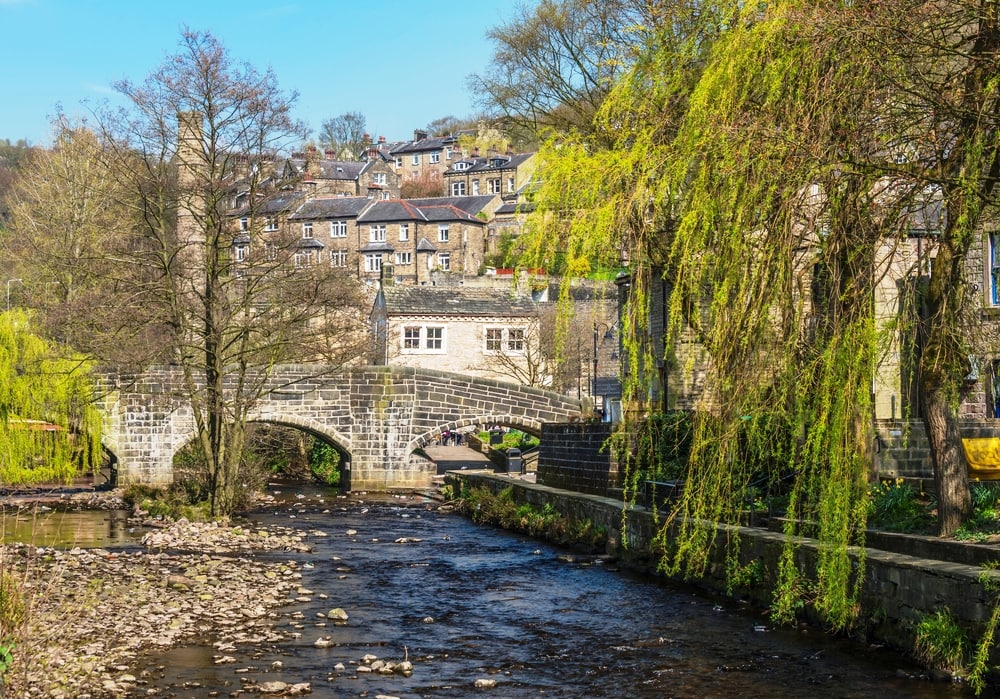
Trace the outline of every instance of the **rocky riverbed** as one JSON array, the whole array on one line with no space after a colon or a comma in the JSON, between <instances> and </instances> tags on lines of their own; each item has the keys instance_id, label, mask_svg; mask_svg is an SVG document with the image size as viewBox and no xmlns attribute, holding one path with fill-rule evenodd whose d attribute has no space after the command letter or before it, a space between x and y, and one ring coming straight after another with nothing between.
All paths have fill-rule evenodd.
<instances>
[{"instance_id":1,"label":"rocky riverbed","mask_svg":"<svg viewBox=\"0 0 1000 699\"><path fill-rule=\"evenodd\" d=\"M232 662L227 654L236 647L275 643L286 637L274 628L282 607L299 594L301 572L292 557L282 561L279 553L309 551L309 539L321 533L289 528L246 528L182 520L147 532L140 550L57 549L18 544L0 546L0 625L6 600L19 596L25 603L26 623L13 650L13 664L6 676L6 697L62 697L68 699L140 696L152 671L143 655L187 642L212 642L219 663ZM277 695L309 692L307 685L257 686L251 675L244 684L245 691ZM263 560L254 556L263 551L272 552ZM0 628L0 638L9 635L9 629Z\"/></svg>"}]
</instances>

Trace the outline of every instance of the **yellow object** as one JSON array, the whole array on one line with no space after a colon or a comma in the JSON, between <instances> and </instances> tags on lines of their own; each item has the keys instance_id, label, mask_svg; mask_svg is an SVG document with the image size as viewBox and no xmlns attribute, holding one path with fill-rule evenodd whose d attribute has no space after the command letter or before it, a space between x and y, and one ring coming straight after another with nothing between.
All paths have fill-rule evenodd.
<instances>
[{"instance_id":1,"label":"yellow object","mask_svg":"<svg viewBox=\"0 0 1000 699\"><path fill-rule=\"evenodd\" d=\"M985 437L981 438L963 438L962 442L968 466L969 477L978 480L1000 480L1000 437Z\"/></svg>"}]
</instances>

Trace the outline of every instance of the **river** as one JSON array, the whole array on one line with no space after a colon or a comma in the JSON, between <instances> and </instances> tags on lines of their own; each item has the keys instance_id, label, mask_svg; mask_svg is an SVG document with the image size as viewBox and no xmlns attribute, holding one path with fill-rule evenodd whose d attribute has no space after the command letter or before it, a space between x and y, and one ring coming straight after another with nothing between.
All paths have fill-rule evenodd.
<instances>
[{"instance_id":1,"label":"river","mask_svg":"<svg viewBox=\"0 0 1000 699\"><path fill-rule=\"evenodd\" d=\"M731 600L714 598L615 569L612 565L513 534L479 526L462 517L399 501L349 501L324 492L280 493L273 506L252 516L257 523L299 527L328 535L309 538L315 549L307 554L274 554L282 559L295 558L303 566L302 593L285 607L276 625L296 638L272 645L226 651L233 662L217 663L220 652L209 644L184 646L150 658L147 684L136 696L194 697L238 696L244 680L310 683L313 697L554 697L600 699L671 697L787 697L820 698L972 697L967 687L919 678L920 668L886 648L864 647L817 631L772 628L766 617ZM357 671L366 654L395 662L407 658L414 664L411 677ZM344 608L350 619L338 626L324 617L334 607ZM100 516L107 525L109 513L76 513L72 517ZM476 680L496 683L489 689L476 689ZM115 537L128 530L114 525Z\"/></svg>"}]
</instances>

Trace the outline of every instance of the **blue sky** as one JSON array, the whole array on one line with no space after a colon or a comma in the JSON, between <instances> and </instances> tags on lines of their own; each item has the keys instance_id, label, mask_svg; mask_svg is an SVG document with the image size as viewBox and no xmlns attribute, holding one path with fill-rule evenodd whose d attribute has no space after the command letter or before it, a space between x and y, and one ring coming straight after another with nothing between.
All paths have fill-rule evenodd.
<instances>
[{"instance_id":1,"label":"blue sky","mask_svg":"<svg viewBox=\"0 0 1000 699\"><path fill-rule=\"evenodd\" d=\"M412 139L413 130L443 116L468 117L477 111L467 88L467 76L486 71L493 45L484 38L487 30L511 19L520 0L382 0L375 2L340 0L128 0L0 0L0 17L5 55L0 72L0 139L25 139L37 146L50 142L50 119L59 105L69 114L86 115L85 101L93 104L112 97L111 83L124 77L139 83L169 55L176 53L182 27L213 33L226 47L234 60L248 62L260 70L273 68L282 90L299 92L294 114L317 133L323 120L354 110L365 115L369 133L392 140Z\"/></svg>"}]
</instances>

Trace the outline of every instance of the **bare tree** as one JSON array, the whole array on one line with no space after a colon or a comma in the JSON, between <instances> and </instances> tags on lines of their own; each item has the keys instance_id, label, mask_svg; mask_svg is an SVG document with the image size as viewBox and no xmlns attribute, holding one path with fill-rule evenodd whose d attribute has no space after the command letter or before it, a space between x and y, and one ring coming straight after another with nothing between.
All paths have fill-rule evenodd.
<instances>
[{"instance_id":1,"label":"bare tree","mask_svg":"<svg viewBox=\"0 0 1000 699\"><path fill-rule=\"evenodd\" d=\"M127 107L99 114L103 163L119 185L128 189L123 204L134 207L139 222L119 265L134 272L122 281L122 292L113 298L124 318L130 317L125 301L144 308L140 323L157 322L168 334L170 358L183 375L184 395L191 405L196 426L195 440L204 463L213 514L226 514L240 503L242 460L248 416L271 379L270 368L279 361L321 361L331 368L360 353L349 343L359 325L357 287L329 265L316 264L311 248L302 247L303 234L264 214L263 206L274 196L294 197L295 180L274 184L273 155L302 140L305 129L289 115L296 96L282 93L273 74L233 62L224 47L210 34L184 30L179 51L140 84L122 80L115 87L128 101Z\"/></svg>"},{"instance_id":2,"label":"bare tree","mask_svg":"<svg viewBox=\"0 0 1000 699\"><path fill-rule=\"evenodd\" d=\"M334 151L337 159L346 160L357 160L361 157L366 133L366 118L361 112L347 112L336 117L323 121L319 134L320 147Z\"/></svg>"},{"instance_id":3,"label":"bare tree","mask_svg":"<svg viewBox=\"0 0 1000 699\"><path fill-rule=\"evenodd\" d=\"M480 106L486 113L507 122L506 130L514 135L523 130L536 135L547 128L591 130L594 116L616 79L634 59L636 50L665 18L668 10L660 3L637 0L541 0L536 6L520 6L514 18L486 33L495 46L489 72L470 77L470 88L478 95Z\"/></svg>"}]
</instances>

